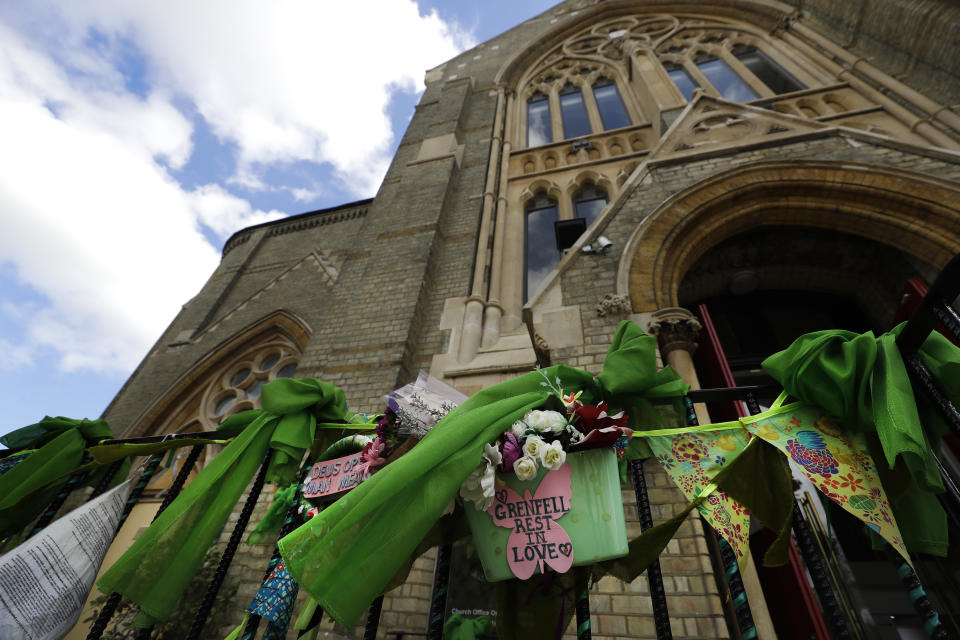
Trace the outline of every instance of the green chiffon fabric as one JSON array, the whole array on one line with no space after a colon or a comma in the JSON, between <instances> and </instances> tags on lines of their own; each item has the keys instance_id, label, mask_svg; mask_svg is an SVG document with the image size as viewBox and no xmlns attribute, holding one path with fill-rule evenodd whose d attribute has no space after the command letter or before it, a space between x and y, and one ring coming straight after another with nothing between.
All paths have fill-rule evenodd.
<instances>
[{"instance_id":1,"label":"green chiffon fabric","mask_svg":"<svg viewBox=\"0 0 960 640\"><path fill-rule=\"evenodd\" d=\"M828 413L844 421L847 428L863 431L878 438L887 469L880 465L885 485L896 483L907 486L891 493L891 501L908 549L940 555L947 552L947 518L935 495L944 489L933 455L939 448L940 436L950 432L924 394L914 395L905 365L895 342L904 325L877 337L871 332L861 334L840 330L828 330L803 335L785 350L769 357L763 363L764 369L781 384L791 396L821 407ZM954 403L960 402L960 350L937 332L932 332L919 350L918 356L931 372L940 387ZM908 473L910 481L902 482Z\"/></svg>"},{"instance_id":2,"label":"green chiffon fabric","mask_svg":"<svg viewBox=\"0 0 960 640\"><path fill-rule=\"evenodd\" d=\"M474 618L465 617L461 614L454 614L444 623L443 636L445 640L477 640L491 631L493 626L493 622L490 616L485 615Z\"/></svg>"},{"instance_id":3,"label":"green chiffon fabric","mask_svg":"<svg viewBox=\"0 0 960 640\"><path fill-rule=\"evenodd\" d=\"M404 569L418 545L435 524L468 475L480 464L484 445L491 442L529 411L543 406L550 396L545 377L568 392L582 390L581 403L592 404L606 399L614 408L638 403L640 399L680 397L689 389L672 369L656 370L655 357L656 341L630 322L620 324L599 375L560 365L529 373L480 391L441 419L414 449L387 466L278 543L288 570L297 581L334 619L349 627L354 625L371 602L387 587L394 575Z\"/></svg>"},{"instance_id":4,"label":"green chiffon fabric","mask_svg":"<svg viewBox=\"0 0 960 640\"><path fill-rule=\"evenodd\" d=\"M235 436L232 442L205 467L183 491L101 578L97 583L104 592L116 591L141 607L141 615L136 624L145 626L164 621L173 613L178 600L268 452L273 452L266 480L288 485L295 480L301 457L314 441L318 422L333 423L346 417L346 405L343 391L331 384L309 379L278 379L264 386L262 392L262 410L244 412L228 418L218 428L226 436Z\"/></svg>"},{"instance_id":5,"label":"green chiffon fabric","mask_svg":"<svg viewBox=\"0 0 960 640\"><path fill-rule=\"evenodd\" d=\"M24 528L41 513L67 482L71 474L81 468L85 446L114 437L105 420L72 419L63 417L45 417L43 420L0 437L0 442L13 449L32 448L36 449L28 458L0 477L0 541ZM88 486L96 486L108 469L100 468L91 470L83 482ZM114 475L113 485L125 479L130 467L128 462Z\"/></svg>"}]
</instances>

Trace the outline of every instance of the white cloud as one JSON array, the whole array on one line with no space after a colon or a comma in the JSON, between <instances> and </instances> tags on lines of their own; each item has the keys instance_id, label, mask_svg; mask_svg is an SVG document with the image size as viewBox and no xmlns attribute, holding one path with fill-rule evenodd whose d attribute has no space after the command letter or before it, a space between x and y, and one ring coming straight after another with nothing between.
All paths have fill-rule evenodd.
<instances>
[{"instance_id":1,"label":"white cloud","mask_svg":"<svg viewBox=\"0 0 960 640\"><path fill-rule=\"evenodd\" d=\"M14 344L4 338L0 338L0 371L18 371L33 364L33 356L30 349L24 345Z\"/></svg>"},{"instance_id":2,"label":"white cloud","mask_svg":"<svg viewBox=\"0 0 960 640\"><path fill-rule=\"evenodd\" d=\"M472 43L464 33L444 22L433 12L423 17L413 0L371 0L333 3L310 0L287 0L266 4L252 0L173 0L165 2L130 2L126 0L99 0L61 3L57 8L75 33L92 27L99 33L132 40L142 49L150 66L150 76L167 89L189 97L219 137L237 143L242 172L265 164L298 160L332 163L347 186L360 196L371 195L385 173L392 134L387 108L393 91L421 91L424 71L450 58Z\"/></svg>"},{"instance_id":3,"label":"white cloud","mask_svg":"<svg viewBox=\"0 0 960 640\"><path fill-rule=\"evenodd\" d=\"M228 183L250 189L284 190L299 199L314 196L313 190L264 180L266 170L300 161L331 164L344 187L361 197L372 194L386 169L392 135L387 107L394 91L420 91L423 73L469 44L464 36L432 14L423 17L410 0L372 0L350 3L281 1L265 4L251 0L147 3L123 0L39 1L0 7L0 262L12 262L20 279L45 301L20 313L26 344L14 344L0 336L0 349L8 353L0 367L26 365L40 350L59 354L61 370L129 371L216 265L220 255L200 231L204 226L223 239L238 228L280 217L279 211L262 212L218 183L185 189L167 170L184 168L191 157L193 124L181 109L195 107L217 136L237 150L237 171Z\"/></svg>"},{"instance_id":4,"label":"white cloud","mask_svg":"<svg viewBox=\"0 0 960 640\"><path fill-rule=\"evenodd\" d=\"M318 190L314 190L303 188L292 188L290 191L292 196L298 201L303 202L317 199L322 193Z\"/></svg>"},{"instance_id":5,"label":"white cloud","mask_svg":"<svg viewBox=\"0 0 960 640\"><path fill-rule=\"evenodd\" d=\"M25 324L32 346L51 346L61 352L63 368L130 368L217 263L217 253L200 233L187 195L153 159L159 155L179 159L189 145L190 126L183 117L160 99L137 101L121 95L114 103L74 91L66 77L25 46L16 35L0 27L0 147L0 211L4 232L0 236L0 258L15 264L20 278L51 301L49 306L35 311ZM164 135L136 135L138 126L147 123ZM43 105L53 96L58 102L59 119ZM25 76L35 79L35 87L26 87L14 79Z\"/></svg>"},{"instance_id":6,"label":"white cloud","mask_svg":"<svg viewBox=\"0 0 960 640\"><path fill-rule=\"evenodd\" d=\"M281 218L286 214L278 211L265 212L253 209L249 202L228 192L220 185L210 184L198 188L188 194L188 201L201 222L220 236L225 237L238 230L249 226Z\"/></svg>"}]
</instances>

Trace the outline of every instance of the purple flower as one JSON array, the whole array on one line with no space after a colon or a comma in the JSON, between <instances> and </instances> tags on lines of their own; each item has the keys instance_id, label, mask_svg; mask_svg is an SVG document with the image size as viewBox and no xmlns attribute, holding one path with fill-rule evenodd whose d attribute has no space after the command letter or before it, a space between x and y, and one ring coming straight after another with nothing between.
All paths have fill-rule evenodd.
<instances>
[{"instance_id":1,"label":"purple flower","mask_svg":"<svg viewBox=\"0 0 960 640\"><path fill-rule=\"evenodd\" d=\"M503 434L500 439L500 445L502 456L502 460L498 468L501 472L508 472L512 471L514 462L523 456L523 451L515 435L508 431Z\"/></svg>"},{"instance_id":2,"label":"purple flower","mask_svg":"<svg viewBox=\"0 0 960 640\"><path fill-rule=\"evenodd\" d=\"M378 421L376 432L379 438L385 438L385 432L389 427L391 422L392 412L388 409L385 413L383 417Z\"/></svg>"}]
</instances>

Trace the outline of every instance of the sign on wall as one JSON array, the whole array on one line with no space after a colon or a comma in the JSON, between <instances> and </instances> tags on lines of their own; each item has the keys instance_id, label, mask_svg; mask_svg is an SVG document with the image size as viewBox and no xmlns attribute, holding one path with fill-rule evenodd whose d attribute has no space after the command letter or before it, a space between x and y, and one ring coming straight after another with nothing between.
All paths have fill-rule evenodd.
<instances>
[{"instance_id":1,"label":"sign on wall","mask_svg":"<svg viewBox=\"0 0 960 640\"><path fill-rule=\"evenodd\" d=\"M350 490L362 482L366 471L361 464L361 452L352 455L316 463L312 467L309 475L304 483L304 498L314 498L332 496Z\"/></svg>"}]
</instances>

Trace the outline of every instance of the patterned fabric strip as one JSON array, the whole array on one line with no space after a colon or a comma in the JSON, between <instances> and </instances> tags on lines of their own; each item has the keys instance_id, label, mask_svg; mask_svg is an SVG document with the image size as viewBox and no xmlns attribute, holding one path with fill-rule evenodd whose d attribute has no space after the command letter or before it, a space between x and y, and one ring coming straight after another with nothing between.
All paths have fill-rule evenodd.
<instances>
[{"instance_id":1,"label":"patterned fabric strip","mask_svg":"<svg viewBox=\"0 0 960 640\"><path fill-rule=\"evenodd\" d=\"M747 555L749 548L750 511L711 482L718 472L746 448L749 436L738 423L728 423L736 426L738 430L733 430L728 427L721 431L698 430L684 429L681 434L649 437L649 443L658 460L689 501L697 501L696 508L704 518L730 545L739 561Z\"/></svg>"},{"instance_id":2,"label":"patterned fabric strip","mask_svg":"<svg viewBox=\"0 0 960 640\"><path fill-rule=\"evenodd\" d=\"M268 576L247 608L248 613L260 616L274 626L286 629L293 610L297 591L295 582L286 569L285 563L281 561Z\"/></svg>"},{"instance_id":3,"label":"patterned fabric strip","mask_svg":"<svg viewBox=\"0 0 960 640\"><path fill-rule=\"evenodd\" d=\"M849 432L823 414L821 410L811 405L794 404L785 407L779 412L746 425L747 430L776 447L796 464L821 492L864 523L888 542L910 563L910 559L878 475L876 464L869 454L863 434Z\"/></svg>"}]
</instances>

